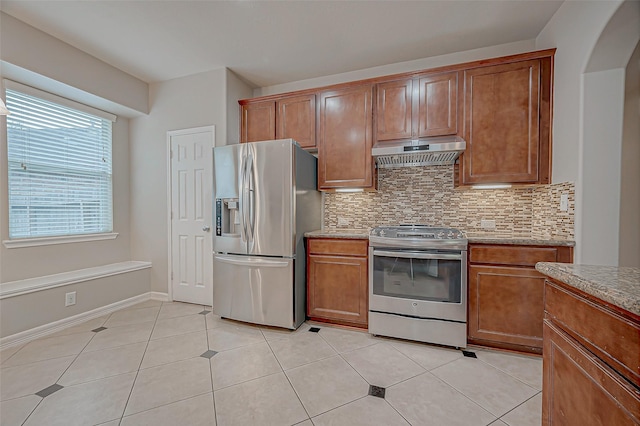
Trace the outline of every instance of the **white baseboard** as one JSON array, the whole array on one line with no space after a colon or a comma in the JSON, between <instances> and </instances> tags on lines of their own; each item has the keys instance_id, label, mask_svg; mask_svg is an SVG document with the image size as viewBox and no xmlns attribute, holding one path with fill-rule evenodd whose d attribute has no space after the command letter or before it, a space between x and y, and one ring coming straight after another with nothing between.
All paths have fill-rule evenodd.
<instances>
[{"instance_id":1,"label":"white baseboard","mask_svg":"<svg viewBox=\"0 0 640 426\"><path fill-rule=\"evenodd\" d=\"M170 301L168 293L158 292L149 292L151 300L155 300L164 302L168 302Z\"/></svg>"},{"instance_id":2,"label":"white baseboard","mask_svg":"<svg viewBox=\"0 0 640 426\"><path fill-rule=\"evenodd\" d=\"M35 339L54 333L89 320L94 319L124 308L149 300L168 301L168 294L159 292L149 292L120 301L60 320L17 333L6 337L0 338L0 350L28 342Z\"/></svg>"}]
</instances>

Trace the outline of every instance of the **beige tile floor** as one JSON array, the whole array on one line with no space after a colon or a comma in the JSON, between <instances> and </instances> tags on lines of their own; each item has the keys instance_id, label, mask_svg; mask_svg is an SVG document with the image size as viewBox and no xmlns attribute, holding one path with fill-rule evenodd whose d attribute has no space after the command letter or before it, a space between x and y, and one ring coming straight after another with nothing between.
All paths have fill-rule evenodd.
<instances>
[{"instance_id":1,"label":"beige tile floor","mask_svg":"<svg viewBox=\"0 0 640 426\"><path fill-rule=\"evenodd\" d=\"M474 350L478 359L466 357L459 350L372 336L366 333L306 322L295 332L249 325L221 319L213 315L210 307L189 304L148 301L25 344L0 351L0 421L2 425L243 425L498 425L525 426L541 424L541 359L486 350ZM369 385L385 387L385 398L369 396ZM320 327L320 332L310 332L309 327Z\"/></svg>"}]
</instances>

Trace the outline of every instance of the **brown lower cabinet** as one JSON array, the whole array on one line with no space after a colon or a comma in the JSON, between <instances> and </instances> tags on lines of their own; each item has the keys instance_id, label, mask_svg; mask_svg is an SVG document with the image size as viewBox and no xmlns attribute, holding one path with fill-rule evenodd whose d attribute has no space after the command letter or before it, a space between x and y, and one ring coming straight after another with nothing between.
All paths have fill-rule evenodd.
<instances>
[{"instance_id":1,"label":"brown lower cabinet","mask_svg":"<svg viewBox=\"0 0 640 426\"><path fill-rule=\"evenodd\" d=\"M626 425L640 425L640 363L640 320L631 316L621 315L593 298L589 299L576 290L566 287L551 279L545 283L545 305L543 375L543 425L579 425L583 426Z\"/></svg>"},{"instance_id":2,"label":"brown lower cabinet","mask_svg":"<svg viewBox=\"0 0 640 426\"><path fill-rule=\"evenodd\" d=\"M367 259L368 239L308 238L307 243L307 315L309 319L364 328L368 327L368 276Z\"/></svg>"},{"instance_id":3,"label":"brown lower cabinet","mask_svg":"<svg viewBox=\"0 0 640 426\"><path fill-rule=\"evenodd\" d=\"M489 244L470 244L469 251L468 283L469 289L468 343L541 354L543 343L544 287L545 276L535 270L535 263L540 262L572 262L572 247L503 245Z\"/></svg>"}]
</instances>

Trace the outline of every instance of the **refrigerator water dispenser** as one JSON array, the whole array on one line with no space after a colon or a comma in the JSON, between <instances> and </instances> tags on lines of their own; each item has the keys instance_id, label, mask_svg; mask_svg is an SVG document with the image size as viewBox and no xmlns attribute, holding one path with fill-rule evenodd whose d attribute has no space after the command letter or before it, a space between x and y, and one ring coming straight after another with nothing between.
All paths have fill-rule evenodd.
<instances>
[{"instance_id":1,"label":"refrigerator water dispenser","mask_svg":"<svg viewBox=\"0 0 640 426\"><path fill-rule=\"evenodd\" d=\"M216 199L216 236L240 236L240 218L238 208L239 206L238 199Z\"/></svg>"}]
</instances>

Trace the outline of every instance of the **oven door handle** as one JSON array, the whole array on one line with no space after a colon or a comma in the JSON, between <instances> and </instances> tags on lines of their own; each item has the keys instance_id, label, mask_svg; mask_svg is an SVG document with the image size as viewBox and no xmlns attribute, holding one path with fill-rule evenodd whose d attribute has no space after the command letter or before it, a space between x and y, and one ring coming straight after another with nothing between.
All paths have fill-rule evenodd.
<instances>
[{"instance_id":1,"label":"oven door handle","mask_svg":"<svg viewBox=\"0 0 640 426\"><path fill-rule=\"evenodd\" d=\"M432 253L417 251L388 251L374 250L372 255L376 256L395 257L402 258L425 259L452 260L461 260L463 255L459 254L437 253Z\"/></svg>"}]
</instances>

